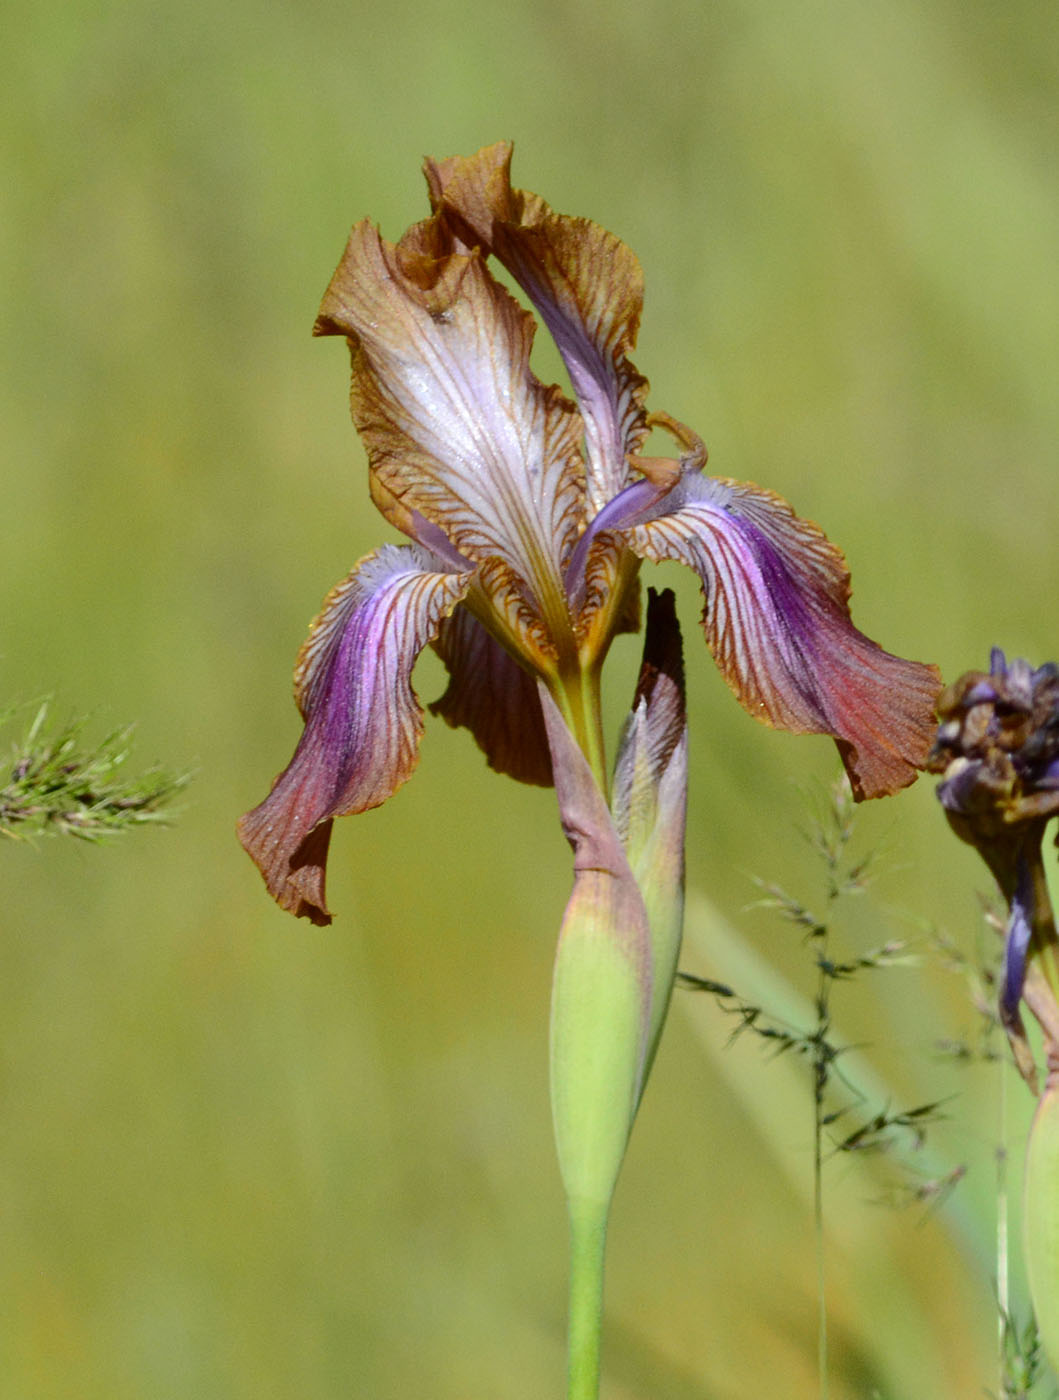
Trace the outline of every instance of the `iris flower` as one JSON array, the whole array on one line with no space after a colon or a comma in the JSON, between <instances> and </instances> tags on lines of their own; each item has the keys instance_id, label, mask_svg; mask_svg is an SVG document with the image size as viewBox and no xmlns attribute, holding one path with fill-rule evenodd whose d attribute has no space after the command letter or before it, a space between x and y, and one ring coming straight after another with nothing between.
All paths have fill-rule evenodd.
<instances>
[{"instance_id":1,"label":"iris flower","mask_svg":"<svg viewBox=\"0 0 1059 1400\"><path fill-rule=\"evenodd\" d=\"M647 412L647 382L631 362L643 300L638 260L619 239L586 219L557 215L537 196L510 185L511 146L502 142L469 157L425 162L432 214L391 244L367 220L356 225L321 306L314 333L346 336L352 355L352 415L368 456L371 499L408 542L382 545L329 594L297 661L294 692L306 727L292 759L263 802L240 821L240 836L279 905L318 924L330 923L323 884L332 820L382 803L413 773L423 713L409 681L418 654L430 644L446 664L450 683L431 711L471 731L493 768L526 782L551 783L551 761L537 684L543 684L605 793L607 776L599 717L600 669L615 635L638 627L640 561L680 560L695 570L703 586L705 638L729 686L750 714L777 729L834 736L858 798L888 794L912 781L931 744L936 670L888 654L852 626L849 577L841 552L776 494L754 485L704 475L706 453L698 435L665 414ZM535 319L490 271L490 258L503 266L549 331L565 364L574 399L537 379L530 365ZM652 427L671 435L680 450L674 459L640 455Z\"/></svg>"}]
</instances>

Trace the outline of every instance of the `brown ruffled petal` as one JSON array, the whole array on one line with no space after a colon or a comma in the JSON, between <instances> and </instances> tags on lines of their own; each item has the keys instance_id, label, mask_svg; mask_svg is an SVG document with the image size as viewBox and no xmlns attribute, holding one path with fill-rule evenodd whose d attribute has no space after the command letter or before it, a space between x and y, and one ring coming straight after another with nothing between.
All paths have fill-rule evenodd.
<instances>
[{"instance_id":1,"label":"brown ruffled petal","mask_svg":"<svg viewBox=\"0 0 1059 1400\"><path fill-rule=\"evenodd\" d=\"M499 143L468 157L426 162L425 170L433 207L448 214L456 234L468 246L477 245L496 256L522 287L550 331L564 360L584 419L589 514L595 514L630 481L628 455L637 451L647 433L644 406L648 385L626 356L635 345L643 299L643 278L638 259L620 239L589 220L556 214L540 197L510 186L511 143Z\"/></svg>"}]
</instances>

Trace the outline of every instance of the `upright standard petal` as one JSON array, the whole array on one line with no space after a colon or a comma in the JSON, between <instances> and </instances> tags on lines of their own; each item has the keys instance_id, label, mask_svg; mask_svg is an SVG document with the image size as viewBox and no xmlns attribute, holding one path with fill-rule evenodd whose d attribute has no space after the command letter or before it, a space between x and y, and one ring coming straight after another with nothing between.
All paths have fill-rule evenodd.
<instances>
[{"instance_id":1,"label":"upright standard petal","mask_svg":"<svg viewBox=\"0 0 1059 1400\"><path fill-rule=\"evenodd\" d=\"M631 480L626 457L637 451L646 435L644 404L648 385L626 356L635 345L643 299L643 276L637 258L621 240L587 219L556 215L540 197L510 186L511 143L497 143L468 158L453 157L441 162L426 161L425 171L434 208L448 212L459 234L495 255L522 287L552 334L566 366L583 416L587 456L587 489L591 515L596 513Z\"/></svg>"},{"instance_id":2,"label":"upright standard petal","mask_svg":"<svg viewBox=\"0 0 1059 1400\"><path fill-rule=\"evenodd\" d=\"M630 547L653 561L675 559L688 564L700 575L706 599L703 621L707 641L729 686L746 709L765 724L795 732L833 735L858 798L887 795L912 782L928 756L940 681L936 668L898 658L884 651L853 626L849 613L850 582L842 554L814 524L798 517L783 498L755 486L688 473L678 482L652 519L628 530Z\"/></svg>"},{"instance_id":3,"label":"upright standard petal","mask_svg":"<svg viewBox=\"0 0 1059 1400\"><path fill-rule=\"evenodd\" d=\"M316 333L347 335L353 356L351 407L383 498L398 512L414 511L441 528L457 549L471 560L499 557L530 590L544 613L562 603L561 570L581 528L583 492L579 416L556 388L544 388L528 367L535 323L488 273L479 254L457 252L439 219L413 227L395 247L366 222L356 226L322 304Z\"/></svg>"},{"instance_id":4,"label":"upright standard petal","mask_svg":"<svg viewBox=\"0 0 1059 1400\"><path fill-rule=\"evenodd\" d=\"M332 818L380 805L413 773L422 729L422 712L409 680L420 650L436 637L444 619L466 591L470 575L438 572L432 555L416 546L385 546L360 562L349 577L331 592L302 649L295 674L295 696L307 725L290 764L275 782L267 799L239 821L239 838L259 868L272 895L282 907L319 925L332 922L325 900L325 870Z\"/></svg>"},{"instance_id":5,"label":"upright standard petal","mask_svg":"<svg viewBox=\"0 0 1059 1400\"><path fill-rule=\"evenodd\" d=\"M428 707L432 714L438 715L453 727L467 726L485 755L491 768L523 782L545 786L552 785L552 765L536 681L510 656L465 607L460 607L442 623L434 648L449 671L450 681L445 693Z\"/></svg>"}]
</instances>

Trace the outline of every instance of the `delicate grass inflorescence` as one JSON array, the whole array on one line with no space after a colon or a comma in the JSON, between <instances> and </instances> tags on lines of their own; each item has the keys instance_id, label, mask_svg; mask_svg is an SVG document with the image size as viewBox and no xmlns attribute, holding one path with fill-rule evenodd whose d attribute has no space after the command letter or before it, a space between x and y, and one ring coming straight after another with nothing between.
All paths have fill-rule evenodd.
<instances>
[{"instance_id":1,"label":"delicate grass inflorescence","mask_svg":"<svg viewBox=\"0 0 1059 1400\"><path fill-rule=\"evenodd\" d=\"M918 1171L914 1159L924 1144L928 1127L945 1116L941 1099L898 1109L888 1101L869 1107L873 1097L844 1066L851 1047L839 1038L833 1025L833 997L836 986L869 972L916 965L921 960L905 941L894 939L862 951L836 952L838 906L866 892L879 865L877 851L858 856L850 851L855 835L855 812L850 784L844 774L831 788L826 802L810 817L806 840L824 874L822 913L771 880L754 878L761 895L753 906L775 912L785 924L798 930L811 953L814 985L811 1023L798 1024L741 995L725 982L681 972L678 981L685 988L710 994L724 1014L735 1019L730 1041L750 1033L777 1055L792 1055L808 1064L813 1121L813 1209L817 1257L818 1371L820 1400L828 1394L828 1323L824 1237L824 1168L828 1159L850 1153L902 1153L902 1182L890 1192L892 1201L933 1204L962 1178L962 1167L936 1174Z\"/></svg>"},{"instance_id":2,"label":"delicate grass inflorescence","mask_svg":"<svg viewBox=\"0 0 1059 1400\"><path fill-rule=\"evenodd\" d=\"M93 746L84 741L85 719L49 724L49 706L43 703L23 734L13 740L5 772L0 772L0 835L16 839L61 834L96 843L143 826L169 823L173 818L172 802L190 781L190 775L152 767L138 774L127 773L126 764L131 754L132 725L114 730ZM0 728L12 724L15 710L0 714Z\"/></svg>"}]
</instances>

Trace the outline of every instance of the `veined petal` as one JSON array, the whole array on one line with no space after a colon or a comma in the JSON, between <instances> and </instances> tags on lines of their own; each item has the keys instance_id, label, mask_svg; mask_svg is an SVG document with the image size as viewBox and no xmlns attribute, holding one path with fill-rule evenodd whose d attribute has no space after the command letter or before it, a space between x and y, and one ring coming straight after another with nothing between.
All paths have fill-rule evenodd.
<instances>
[{"instance_id":1,"label":"veined petal","mask_svg":"<svg viewBox=\"0 0 1059 1400\"><path fill-rule=\"evenodd\" d=\"M653 519L628 531L630 546L651 560L678 559L700 574L707 602L702 619L708 643L730 687L748 711L766 724L794 732L829 733L835 738L857 798L884 795L910 783L925 762L933 734L933 712L941 684L936 669L887 654L853 626L849 614L850 581L843 557L814 524L798 517L783 498L755 486L688 473L678 482Z\"/></svg>"},{"instance_id":2,"label":"veined petal","mask_svg":"<svg viewBox=\"0 0 1059 1400\"><path fill-rule=\"evenodd\" d=\"M493 769L527 783L548 786L552 784L551 760L536 682L464 607L458 607L441 625L434 647L449 671L450 683L444 694L428 708L454 727L467 726Z\"/></svg>"},{"instance_id":3,"label":"veined petal","mask_svg":"<svg viewBox=\"0 0 1059 1400\"><path fill-rule=\"evenodd\" d=\"M438 218L410 229L398 245L389 244L366 221L356 225L321 307L315 333L347 335L353 357L352 414L390 512L415 511L442 528L459 552L476 561L497 556L531 586L542 609L561 597L561 570L580 529L583 495L579 416L555 387L545 388L528 368L534 321L486 271L480 254L456 252Z\"/></svg>"},{"instance_id":4,"label":"veined petal","mask_svg":"<svg viewBox=\"0 0 1059 1400\"><path fill-rule=\"evenodd\" d=\"M638 578L641 561L625 544L621 537L606 536L595 540L583 577L583 593L574 594L574 602L579 604L578 633L580 642L591 654L602 656L615 636L639 631L642 621Z\"/></svg>"},{"instance_id":5,"label":"veined petal","mask_svg":"<svg viewBox=\"0 0 1059 1400\"><path fill-rule=\"evenodd\" d=\"M410 683L411 670L421 649L436 636L443 620L466 591L470 575L434 571L432 556L415 545L387 546L366 557L329 595L300 653L295 673L295 697L307 724L290 764L277 779L267 799L239 821L240 840L258 866L272 895L282 907L319 925L332 922L325 900L325 865L333 817L366 810L385 801L415 770L423 714Z\"/></svg>"},{"instance_id":6,"label":"veined petal","mask_svg":"<svg viewBox=\"0 0 1059 1400\"><path fill-rule=\"evenodd\" d=\"M581 409L587 450L587 491L592 515L629 482L627 455L638 450L646 434L644 406L648 385L626 356L635 345L643 299L643 277L637 258L621 240L587 219L556 215L538 195L512 188L510 178L511 143L498 143L468 158L455 157L439 162L427 160L425 168L433 207L450 211L457 228L498 258L517 280L549 329L564 360Z\"/></svg>"}]
</instances>

